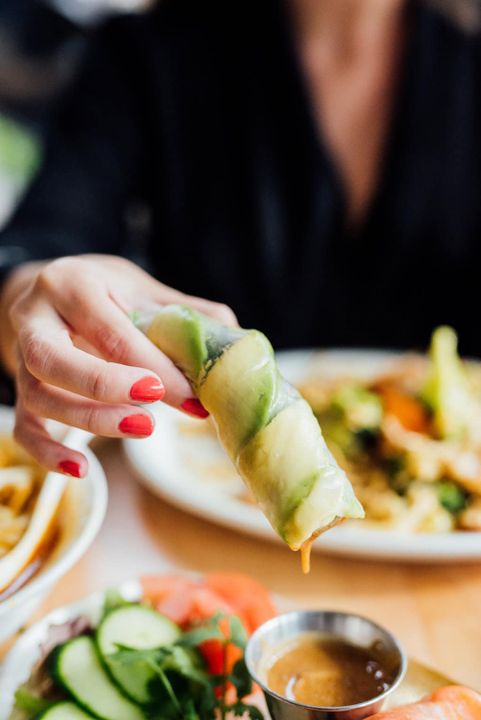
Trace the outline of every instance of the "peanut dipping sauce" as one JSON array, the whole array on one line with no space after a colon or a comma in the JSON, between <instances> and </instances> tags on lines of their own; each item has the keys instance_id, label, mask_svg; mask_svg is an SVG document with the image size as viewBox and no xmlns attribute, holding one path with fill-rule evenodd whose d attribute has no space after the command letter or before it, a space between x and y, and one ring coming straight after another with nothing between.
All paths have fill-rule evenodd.
<instances>
[{"instance_id":1,"label":"peanut dipping sauce","mask_svg":"<svg viewBox=\"0 0 481 720\"><path fill-rule=\"evenodd\" d=\"M386 651L380 642L369 648L363 648L331 635L324 635L314 632L308 632L300 635L279 649L267 670L266 679L269 688L286 699L317 707L339 707L356 704L373 699L387 690L393 684L399 669L399 660Z\"/></svg>"}]
</instances>

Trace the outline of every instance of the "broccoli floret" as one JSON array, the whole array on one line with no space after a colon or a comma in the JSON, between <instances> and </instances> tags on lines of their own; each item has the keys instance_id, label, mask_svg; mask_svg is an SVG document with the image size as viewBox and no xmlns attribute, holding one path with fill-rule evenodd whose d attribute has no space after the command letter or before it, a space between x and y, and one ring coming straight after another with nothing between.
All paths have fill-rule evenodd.
<instances>
[{"instance_id":1,"label":"broccoli floret","mask_svg":"<svg viewBox=\"0 0 481 720\"><path fill-rule=\"evenodd\" d=\"M443 480L438 483L438 496L440 504L447 510L453 514L456 514L462 511L467 506L467 494L460 486L449 480Z\"/></svg>"}]
</instances>

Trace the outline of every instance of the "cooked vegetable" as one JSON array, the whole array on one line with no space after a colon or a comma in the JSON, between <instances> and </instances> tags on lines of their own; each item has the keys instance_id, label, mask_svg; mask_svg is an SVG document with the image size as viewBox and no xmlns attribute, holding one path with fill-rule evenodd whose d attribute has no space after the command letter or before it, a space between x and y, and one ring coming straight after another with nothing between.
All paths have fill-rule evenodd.
<instances>
[{"instance_id":1,"label":"cooked vegetable","mask_svg":"<svg viewBox=\"0 0 481 720\"><path fill-rule=\"evenodd\" d=\"M340 469L324 442L319 426L307 402L280 376L269 341L261 332L226 327L193 309L178 305L170 305L159 309L153 318L137 317L137 322L147 335L186 375L203 404L213 417L221 442L273 527L292 549L296 550L332 524L345 517L363 517L363 511L344 472Z\"/></svg>"},{"instance_id":2,"label":"cooked vegetable","mask_svg":"<svg viewBox=\"0 0 481 720\"><path fill-rule=\"evenodd\" d=\"M353 384L346 384L339 389L333 396L332 401L332 409L340 411L347 425L353 430L378 429L382 418L382 404L378 396L361 385Z\"/></svg>"},{"instance_id":3,"label":"cooked vegetable","mask_svg":"<svg viewBox=\"0 0 481 720\"><path fill-rule=\"evenodd\" d=\"M384 412L395 417L405 429L416 432L425 433L429 433L429 419L425 408L419 399L400 389L392 382L385 382L376 385L376 389L381 397L384 408Z\"/></svg>"},{"instance_id":4,"label":"cooked vegetable","mask_svg":"<svg viewBox=\"0 0 481 720\"><path fill-rule=\"evenodd\" d=\"M140 703L147 703L151 698L148 685L156 678L156 672L141 658L135 666L127 666L117 661L115 655L120 647L138 650L151 649L173 644L181 635L180 628L165 616L151 609L141 605L127 605L108 613L97 629L96 639L101 656L114 680L130 698Z\"/></svg>"},{"instance_id":5,"label":"cooked vegetable","mask_svg":"<svg viewBox=\"0 0 481 720\"><path fill-rule=\"evenodd\" d=\"M84 709L102 720L145 720L144 714L140 708L125 697L110 679L99 658L94 640L87 636L80 636L59 647L55 652L53 659L53 672L57 680L73 697Z\"/></svg>"},{"instance_id":6,"label":"cooked vegetable","mask_svg":"<svg viewBox=\"0 0 481 720\"><path fill-rule=\"evenodd\" d=\"M65 701L55 704L43 712L38 716L38 720L90 720L93 716L87 713L74 703Z\"/></svg>"},{"instance_id":7,"label":"cooked vegetable","mask_svg":"<svg viewBox=\"0 0 481 720\"><path fill-rule=\"evenodd\" d=\"M367 519L382 527L393 528L403 532L446 532L458 529L481 530L481 363L461 361L457 354L455 333L449 328L441 327L434 331L429 359L416 355L383 361L378 375L353 368L353 376L321 375L308 379L301 389L320 421L327 443L340 465L345 469L366 512ZM376 413L362 410L365 405L374 409L376 400L380 413L376 424Z\"/></svg>"},{"instance_id":8,"label":"cooked vegetable","mask_svg":"<svg viewBox=\"0 0 481 720\"><path fill-rule=\"evenodd\" d=\"M449 480L444 480L439 482L438 489L440 503L445 509L454 514L461 512L467 506L467 494L460 486Z\"/></svg>"},{"instance_id":9,"label":"cooked vegetable","mask_svg":"<svg viewBox=\"0 0 481 720\"><path fill-rule=\"evenodd\" d=\"M467 376L457 352L457 336L453 329L445 325L436 329L433 334L429 353L431 362L430 374L423 391L423 398L433 411L436 430L441 438L461 438L465 436L468 429L471 404L471 395Z\"/></svg>"},{"instance_id":10,"label":"cooked vegetable","mask_svg":"<svg viewBox=\"0 0 481 720\"><path fill-rule=\"evenodd\" d=\"M27 528L18 543L5 555L0 560L0 592L8 587L29 563L39 550L51 531L54 520L67 483L67 479L55 473L49 473L44 480Z\"/></svg>"},{"instance_id":11,"label":"cooked vegetable","mask_svg":"<svg viewBox=\"0 0 481 720\"><path fill-rule=\"evenodd\" d=\"M44 480L45 473L25 451L8 435L0 435L0 596L4 597L14 589L10 586L22 573L25 581L42 562L42 557L47 554L46 541L58 508L58 499L60 495L49 480Z\"/></svg>"}]
</instances>

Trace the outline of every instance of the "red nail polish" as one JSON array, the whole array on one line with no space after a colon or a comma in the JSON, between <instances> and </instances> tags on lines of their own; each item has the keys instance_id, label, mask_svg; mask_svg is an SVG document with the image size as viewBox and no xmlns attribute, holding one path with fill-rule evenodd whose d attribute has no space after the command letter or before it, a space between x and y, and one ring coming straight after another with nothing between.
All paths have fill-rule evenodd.
<instances>
[{"instance_id":1,"label":"red nail polish","mask_svg":"<svg viewBox=\"0 0 481 720\"><path fill-rule=\"evenodd\" d=\"M152 402L160 400L165 396L165 389L161 381L155 377L149 376L140 379L133 384L130 390L130 395L131 399L137 402Z\"/></svg>"},{"instance_id":2,"label":"red nail polish","mask_svg":"<svg viewBox=\"0 0 481 720\"><path fill-rule=\"evenodd\" d=\"M152 419L148 416L143 414L133 414L123 418L118 427L121 432L126 434L138 436L148 436L152 433L154 426Z\"/></svg>"},{"instance_id":3,"label":"red nail polish","mask_svg":"<svg viewBox=\"0 0 481 720\"><path fill-rule=\"evenodd\" d=\"M209 413L204 407L200 401L196 398L189 398L182 403L180 407L186 412L190 414L203 419L208 417Z\"/></svg>"},{"instance_id":4,"label":"red nail polish","mask_svg":"<svg viewBox=\"0 0 481 720\"><path fill-rule=\"evenodd\" d=\"M70 460L63 460L58 465L58 470L64 474L69 475L73 477L80 478L81 474L80 464L74 461Z\"/></svg>"}]
</instances>

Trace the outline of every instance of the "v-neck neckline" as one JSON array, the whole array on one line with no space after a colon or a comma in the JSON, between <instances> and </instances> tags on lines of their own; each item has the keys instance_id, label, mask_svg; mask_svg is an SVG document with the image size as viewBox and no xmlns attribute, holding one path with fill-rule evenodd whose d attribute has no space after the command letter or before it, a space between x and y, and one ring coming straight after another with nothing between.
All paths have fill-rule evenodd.
<instances>
[{"instance_id":1,"label":"v-neck neckline","mask_svg":"<svg viewBox=\"0 0 481 720\"><path fill-rule=\"evenodd\" d=\"M313 100L302 65L292 29L290 11L288 7L288 0L282 0L281 5L281 26L298 94L300 99L308 133L311 138L314 151L314 160L317 167L322 167L329 175L339 201L340 212L342 216L343 234L348 237L364 236L372 223L386 190L386 186L390 179L396 155L397 142L402 128L403 111L409 91L413 68L413 56L419 7L418 0L406 0L404 11L405 35L398 65L396 84L393 92L387 128L382 146L381 155L375 186L359 222L349 225L347 221L348 205L348 192L342 171L329 145L315 114Z\"/></svg>"}]
</instances>

